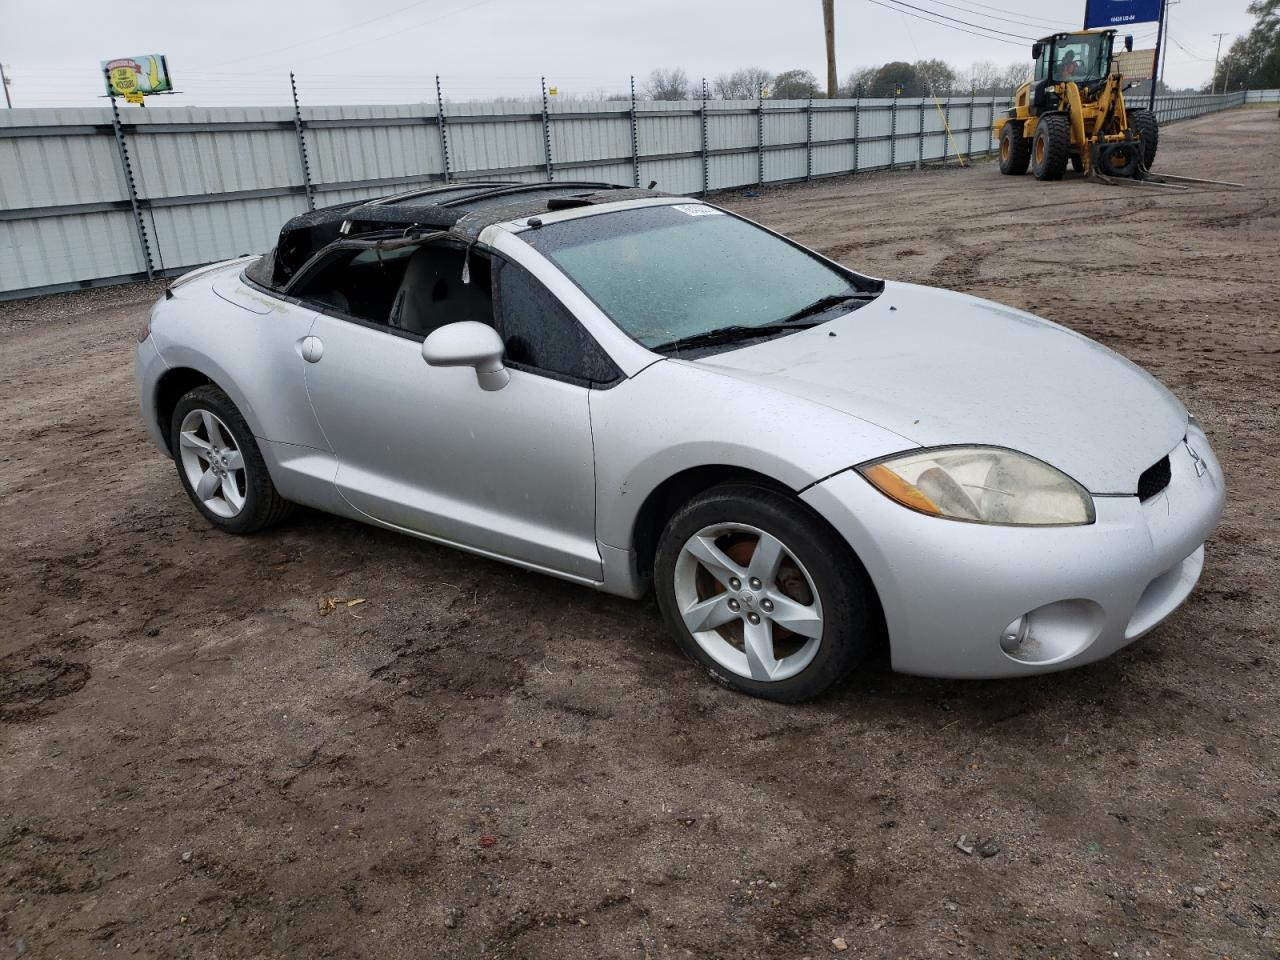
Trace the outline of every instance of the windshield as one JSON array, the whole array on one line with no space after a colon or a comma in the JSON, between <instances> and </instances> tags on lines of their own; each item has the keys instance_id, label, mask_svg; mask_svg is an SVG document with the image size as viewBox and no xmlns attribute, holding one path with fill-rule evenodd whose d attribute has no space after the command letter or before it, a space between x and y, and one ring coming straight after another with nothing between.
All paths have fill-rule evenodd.
<instances>
[{"instance_id":1,"label":"windshield","mask_svg":"<svg viewBox=\"0 0 1280 960\"><path fill-rule=\"evenodd\" d=\"M659 348L729 328L760 328L759 336L788 332L770 328L831 297L833 301L879 289L878 283L832 267L804 250L756 226L704 204L692 203L641 208L580 218L524 232L520 237L555 263L572 280L627 334L646 347Z\"/></svg>"},{"instance_id":2,"label":"windshield","mask_svg":"<svg viewBox=\"0 0 1280 960\"><path fill-rule=\"evenodd\" d=\"M1054 60L1053 79L1060 81L1073 81L1078 82L1101 79L1109 72L1111 34L1096 34L1068 36L1057 40L1054 50Z\"/></svg>"}]
</instances>

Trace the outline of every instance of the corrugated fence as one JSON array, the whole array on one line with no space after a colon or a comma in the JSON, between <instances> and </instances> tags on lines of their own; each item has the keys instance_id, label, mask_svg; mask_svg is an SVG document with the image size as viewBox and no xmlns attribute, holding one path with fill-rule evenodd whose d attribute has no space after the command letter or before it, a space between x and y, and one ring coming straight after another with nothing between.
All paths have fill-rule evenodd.
<instances>
[{"instance_id":1,"label":"corrugated fence","mask_svg":"<svg viewBox=\"0 0 1280 960\"><path fill-rule=\"evenodd\" d=\"M702 101L517 102L407 105L292 108L13 109L0 113L0 299L178 274L197 265L270 248L284 220L307 209L449 181L481 178L587 180L643 186L654 180L663 191L688 194L911 166L992 151L991 121L1010 104L1006 98L953 97L941 99ZM1241 105L1246 94L1159 97L1157 113L1163 123Z\"/></svg>"}]
</instances>

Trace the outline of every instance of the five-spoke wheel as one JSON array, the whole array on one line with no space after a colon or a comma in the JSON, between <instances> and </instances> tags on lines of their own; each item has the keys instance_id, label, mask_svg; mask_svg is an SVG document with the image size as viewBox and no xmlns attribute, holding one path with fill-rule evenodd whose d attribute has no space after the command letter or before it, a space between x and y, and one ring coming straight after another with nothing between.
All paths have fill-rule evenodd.
<instances>
[{"instance_id":1,"label":"five-spoke wheel","mask_svg":"<svg viewBox=\"0 0 1280 960\"><path fill-rule=\"evenodd\" d=\"M866 574L846 544L804 505L783 491L747 483L732 483L716 487L694 498L671 517L658 545L654 573L659 605L685 653L718 681L753 695L791 702L815 697L850 671L863 656L877 633L879 618Z\"/></svg>"},{"instance_id":2,"label":"five-spoke wheel","mask_svg":"<svg viewBox=\"0 0 1280 960\"><path fill-rule=\"evenodd\" d=\"M244 458L229 428L210 410L193 408L182 420L179 430L179 456L188 481L196 497L212 512L221 517L231 518L239 514L245 505L247 487Z\"/></svg>"},{"instance_id":3,"label":"five-spoke wheel","mask_svg":"<svg viewBox=\"0 0 1280 960\"><path fill-rule=\"evenodd\" d=\"M250 533L276 523L286 515L291 506L276 490L251 430L240 412L224 391L210 383L193 389L178 400L170 421L170 447L184 488L202 514L217 527L231 533Z\"/></svg>"},{"instance_id":4,"label":"five-spoke wheel","mask_svg":"<svg viewBox=\"0 0 1280 960\"><path fill-rule=\"evenodd\" d=\"M821 643L823 622L821 603L811 577L777 537L753 526L740 523L718 523L699 530L686 541L676 566L674 588L684 623L701 648L720 665L738 675L761 681L777 681L796 675L812 661Z\"/></svg>"}]
</instances>

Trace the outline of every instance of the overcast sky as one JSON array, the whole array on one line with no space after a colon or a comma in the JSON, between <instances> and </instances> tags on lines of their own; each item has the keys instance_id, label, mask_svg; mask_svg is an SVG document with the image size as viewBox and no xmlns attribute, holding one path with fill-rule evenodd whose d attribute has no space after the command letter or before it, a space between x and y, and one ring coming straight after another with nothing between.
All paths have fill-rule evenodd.
<instances>
[{"instance_id":1,"label":"overcast sky","mask_svg":"<svg viewBox=\"0 0 1280 960\"><path fill-rule=\"evenodd\" d=\"M641 78L655 67L683 67L694 80L754 64L776 72L801 67L826 77L820 0L364 0L220 0L216 3L179 0L143 5L114 4L100 0L0 0L0 60L11 75L14 106L101 106L99 60L153 53L165 54L180 94L151 101L159 106L287 103L289 69L296 71L303 103L407 102L434 98L433 75L440 74L447 99L538 95L540 74L563 93L626 92L630 73ZM842 80L855 66L938 57L960 67L985 58L1002 64L1029 59L1028 41L974 36L885 9L868 0L836 0L838 66ZM1175 0L1170 17L1171 37L1165 79L1174 86L1199 85L1211 77L1217 32L1227 32L1222 49L1251 26L1246 0ZM1035 37L1082 24L1084 0L1051 3L1012 0L908 0L944 16L1020 36ZM1154 44L1154 24L1134 27L1139 49Z\"/></svg>"}]
</instances>

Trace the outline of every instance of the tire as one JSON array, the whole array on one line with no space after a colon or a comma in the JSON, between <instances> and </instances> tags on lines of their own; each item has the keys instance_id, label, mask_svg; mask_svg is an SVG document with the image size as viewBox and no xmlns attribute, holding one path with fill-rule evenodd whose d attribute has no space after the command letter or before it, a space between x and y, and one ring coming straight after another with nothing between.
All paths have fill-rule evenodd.
<instances>
[{"instance_id":1,"label":"tire","mask_svg":"<svg viewBox=\"0 0 1280 960\"><path fill-rule=\"evenodd\" d=\"M1143 165L1149 171L1152 167L1156 157L1159 141L1159 125L1156 117L1150 110L1128 110L1127 115L1129 126L1138 136L1141 141Z\"/></svg>"},{"instance_id":2,"label":"tire","mask_svg":"<svg viewBox=\"0 0 1280 960\"><path fill-rule=\"evenodd\" d=\"M1138 176L1141 162L1141 144L1137 142L1119 142L1104 145L1100 150L1097 163L1100 172L1113 177L1126 178Z\"/></svg>"},{"instance_id":3,"label":"tire","mask_svg":"<svg viewBox=\"0 0 1280 960\"><path fill-rule=\"evenodd\" d=\"M749 483L729 483L710 489L687 503L670 519L658 543L654 574L658 605L681 650L717 682L748 695L794 704L817 697L845 677L862 661L882 632L880 609L868 576L848 546L807 507L784 493ZM781 560L753 569L752 562L765 539ZM700 619L708 624L695 632L688 621ZM780 624L783 617L797 629L795 633ZM766 652L753 661L749 650ZM757 642L747 647L748 629Z\"/></svg>"},{"instance_id":4,"label":"tire","mask_svg":"<svg viewBox=\"0 0 1280 960\"><path fill-rule=\"evenodd\" d=\"M1009 120L1002 128L1000 140L1000 155L999 167L1002 174L1023 176L1027 171L1031 155L1031 145L1023 135L1023 122Z\"/></svg>"},{"instance_id":5,"label":"tire","mask_svg":"<svg viewBox=\"0 0 1280 960\"><path fill-rule=\"evenodd\" d=\"M1083 159L1080 154L1077 153L1070 156L1070 163L1074 172L1078 173L1082 173L1084 169Z\"/></svg>"},{"instance_id":6,"label":"tire","mask_svg":"<svg viewBox=\"0 0 1280 960\"><path fill-rule=\"evenodd\" d=\"M181 484L197 509L212 525L225 532L242 535L262 530L283 520L292 511L292 505L278 495L251 431L243 417L228 396L217 386L203 385L185 394L177 403L170 424L170 445ZM202 497L196 486L205 480L210 480L209 497Z\"/></svg>"},{"instance_id":7,"label":"tire","mask_svg":"<svg viewBox=\"0 0 1280 960\"><path fill-rule=\"evenodd\" d=\"M1070 145L1070 123L1066 117L1060 114L1048 114L1040 118L1033 141L1032 152L1032 172L1037 180L1046 181L1062 180L1067 164Z\"/></svg>"}]
</instances>

